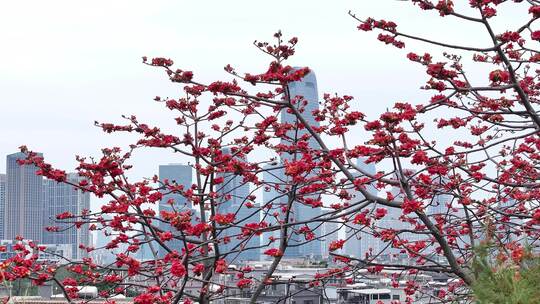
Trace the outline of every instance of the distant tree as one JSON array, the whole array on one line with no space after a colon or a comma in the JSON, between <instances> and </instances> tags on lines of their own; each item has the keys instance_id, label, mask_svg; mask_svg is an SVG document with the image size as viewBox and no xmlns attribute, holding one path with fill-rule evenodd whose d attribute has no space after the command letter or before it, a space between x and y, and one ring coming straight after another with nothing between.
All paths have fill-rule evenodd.
<instances>
[{"instance_id":1,"label":"distant tree","mask_svg":"<svg viewBox=\"0 0 540 304\"><path fill-rule=\"evenodd\" d=\"M495 260L490 258L488 248L484 245L477 250L473 263L473 268L476 278L472 286L476 300L480 304L486 303L493 304L499 303L503 304L515 304L536 303L540 302L540 290L537 283L540 282L540 264L538 258L532 258L528 251L519 266L504 260Z\"/></svg>"},{"instance_id":2,"label":"distant tree","mask_svg":"<svg viewBox=\"0 0 540 304\"><path fill-rule=\"evenodd\" d=\"M407 58L425 70L428 79L423 88L430 99L396 103L378 117L368 117L358 110L351 96L324 94L318 111L306 111L307 100L301 96L291 96L291 85L309 75L309 68L291 68L285 61L295 53L296 37L287 41L277 32L273 43L255 41L254 46L271 58L268 68L256 73L240 73L228 64L224 69L233 79L204 83L197 81L192 72L174 68L172 59L143 57L143 64L164 70L171 81L183 87L177 98L154 98L175 114L178 129L168 132L127 115L125 124L95 123L106 132L136 133L140 138L124 151L116 147L104 149L100 159L77 157L79 164L76 170L84 180L73 186L109 201L97 212L86 211L81 214L60 213L56 220L101 233L113 231L113 239L103 248L86 248L90 252L128 245L112 265L97 265L90 257L84 260L84 277L56 280L73 300L76 296L76 286L98 281L115 284L116 288L101 296L111 296L131 285L145 291L134 299L136 303L206 303L230 295L236 289L248 291L254 304L267 285L280 284L271 277L287 252L302 243L320 242L325 236L320 232L324 223L333 222L361 237L373 237L384 245L379 248L365 248L355 257L337 253L349 240L334 240L328 247L336 266L321 274L309 285L312 289L330 279L342 278L365 268L374 273L395 269L404 273L445 273L453 279L447 288L432 296L434 301L450 301L471 296L467 293L486 281L474 272L475 248L487 238L494 244L487 255L520 265L526 243L534 247L538 244L540 217L540 163L539 68L540 52L536 49L540 33L533 28L540 15L539 1L472 0L458 8L452 1L431 1L411 0L423 11L433 11L441 16L441 22L454 18L472 26L484 28L489 45L465 45L403 33L394 22L372 18L362 19L350 13L358 22L360 31L379 31L378 40L401 49L408 39L444 49L443 55L407 53ZM149 148L170 149L193 167L195 182L188 188L157 177L135 181L128 178L131 156ZM19 256L13 259L5 280L32 278L37 285L56 278L55 267L41 267L36 258ZM252 276L252 267L228 268L229 261L236 253L261 249L273 262L263 279ZM232 176L251 186L251 191L235 212L220 212L232 200L231 193L223 191ZM29 156L20 165L36 165L41 176L63 183L69 183L63 170L56 169L26 148L21 148ZM168 193L179 194L199 210L198 216L171 201L173 211L155 212L155 205ZM496 19L504 24L504 6L518 9L520 27L500 31L492 27ZM321 209L321 214L303 221L295 212L297 205ZM272 231L278 234L256 248L250 247L248 240ZM418 283L411 279L406 284L407 302L412 302L415 294L422 292ZM135 256L143 244L149 244L155 259L142 261ZM373 175L356 165L358 158L377 165L379 171ZM273 190L278 194L272 201L261 203L260 192ZM283 172L276 181L263 178L263 172ZM224 250L224 244L238 238L241 245ZM279 121L283 111L295 118L290 122ZM241 208L252 210L251 216L238 217ZM399 219L388 226L390 214L398 213ZM226 283L220 279L226 273L235 279ZM77 261L69 271L81 272ZM378 195L368 190L369 184L378 189ZM392 284L399 285L398 276L391 276ZM198 291L186 288L193 284L200 284ZM172 243L181 244L181 250L174 250ZM387 89L391 91L395 84L387 83Z\"/></svg>"}]
</instances>

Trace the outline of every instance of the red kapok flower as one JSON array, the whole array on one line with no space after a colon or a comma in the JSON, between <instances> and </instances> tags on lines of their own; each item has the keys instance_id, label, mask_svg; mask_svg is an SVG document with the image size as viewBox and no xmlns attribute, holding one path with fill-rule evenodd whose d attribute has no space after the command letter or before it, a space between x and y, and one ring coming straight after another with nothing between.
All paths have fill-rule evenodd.
<instances>
[{"instance_id":1,"label":"red kapok flower","mask_svg":"<svg viewBox=\"0 0 540 304\"><path fill-rule=\"evenodd\" d=\"M422 206L421 202L415 200L411 200L405 199L402 205L402 208L403 214L408 214L419 210L423 207Z\"/></svg>"},{"instance_id":2,"label":"red kapok flower","mask_svg":"<svg viewBox=\"0 0 540 304\"><path fill-rule=\"evenodd\" d=\"M540 31L535 31L531 33L531 39L535 40L540 41Z\"/></svg>"},{"instance_id":3,"label":"red kapok flower","mask_svg":"<svg viewBox=\"0 0 540 304\"><path fill-rule=\"evenodd\" d=\"M531 6L529 9L529 13L531 13L535 18L540 17L540 6Z\"/></svg>"},{"instance_id":4,"label":"red kapok flower","mask_svg":"<svg viewBox=\"0 0 540 304\"><path fill-rule=\"evenodd\" d=\"M194 274L199 275L201 275L205 268L204 264L203 263L199 263L195 265L192 270Z\"/></svg>"},{"instance_id":5,"label":"red kapok flower","mask_svg":"<svg viewBox=\"0 0 540 304\"><path fill-rule=\"evenodd\" d=\"M265 251L264 254L267 255L271 256L276 257L282 256L284 254L277 248L273 248Z\"/></svg>"},{"instance_id":6,"label":"red kapok flower","mask_svg":"<svg viewBox=\"0 0 540 304\"><path fill-rule=\"evenodd\" d=\"M375 212L375 217L376 219L380 219L384 217L388 212L386 208L377 208Z\"/></svg>"},{"instance_id":7,"label":"red kapok flower","mask_svg":"<svg viewBox=\"0 0 540 304\"><path fill-rule=\"evenodd\" d=\"M250 286L252 282L252 280L250 279L241 279L236 283L237 287L243 289L241 288L246 288Z\"/></svg>"},{"instance_id":8,"label":"red kapok flower","mask_svg":"<svg viewBox=\"0 0 540 304\"><path fill-rule=\"evenodd\" d=\"M494 70L496 71L492 71L489 75L489 79L494 83L498 83L501 82L505 83L509 82L509 78L510 78L509 72L500 70Z\"/></svg>"},{"instance_id":9,"label":"red kapok flower","mask_svg":"<svg viewBox=\"0 0 540 304\"><path fill-rule=\"evenodd\" d=\"M186 269L182 263L178 261L174 261L172 264L171 269L171 274L177 277L183 277L186 273Z\"/></svg>"},{"instance_id":10,"label":"red kapok flower","mask_svg":"<svg viewBox=\"0 0 540 304\"><path fill-rule=\"evenodd\" d=\"M151 294L147 293L143 293L134 298L134 303L139 304L154 304L155 297Z\"/></svg>"},{"instance_id":11,"label":"red kapok flower","mask_svg":"<svg viewBox=\"0 0 540 304\"><path fill-rule=\"evenodd\" d=\"M339 250L337 249L342 249L346 241L344 240L335 240L337 241L332 241L329 246L329 250L332 251Z\"/></svg>"},{"instance_id":12,"label":"red kapok flower","mask_svg":"<svg viewBox=\"0 0 540 304\"><path fill-rule=\"evenodd\" d=\"M213 219L214 219L215 222L221 225L227 225L232 223L235 219L235 214L233 213L228 213L226 214L216 214Z\"/></svg>"}]
</instances>

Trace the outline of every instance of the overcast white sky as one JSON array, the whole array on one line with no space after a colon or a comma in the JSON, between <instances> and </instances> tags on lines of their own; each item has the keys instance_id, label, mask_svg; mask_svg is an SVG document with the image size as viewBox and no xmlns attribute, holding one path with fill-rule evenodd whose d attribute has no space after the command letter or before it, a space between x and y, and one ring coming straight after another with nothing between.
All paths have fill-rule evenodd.
<instances>
[{"instance_id":1,"label":"overcast white sky","mask_svg":"<svg viewBox=\"0 0 540 304\"><path fill-rule=\"evenodd\" d=\"M319 94L326 92L353 95L362 111L374 116L396 101L404 100L416 103L425 96L417 89L425 80L422 69L404 59L407 52L425 50L419 44L411 44L406 51L388 47L376 41L374 34L357 31L355 21L346 14L349 9L361 16L372 16L396 21L401 29L441 40L473 42L480 46L488 40L478 38L481 28L459 23L449 17L442 19L434 12L422 14L408 3L391 0L320 1L316 0L232 1L39 1L3 1L0 11L0 172L5 172L5 155L16 151L18 146L25 144L35 151L43 152L46 158L55 165L68 171L75 166L74 154L99 156L99 148L116 145L124 146L133 140L120 134L106 135L93 126L93 120L119 122L121 114L137 114L141 121L169 125L169 112L151 100L155 95L175 96L180 87L168 83L162 71L141 65L141 56L165 56L173 58L178 67L194 71L198 80L211 81L227 77L221 68L229 63L246 72L262 72L268 60L251 45L252 41L269 39L276 30L281 29L285 35L299 37L300 43L291 65L308 65L315 70L318 80ZM156 173L158 164L183 161L163 152L148 152L135 157L135 176L150 176ZM525 11L515 10L509 16L526 15Z\"/></svg>"}]
</instances>

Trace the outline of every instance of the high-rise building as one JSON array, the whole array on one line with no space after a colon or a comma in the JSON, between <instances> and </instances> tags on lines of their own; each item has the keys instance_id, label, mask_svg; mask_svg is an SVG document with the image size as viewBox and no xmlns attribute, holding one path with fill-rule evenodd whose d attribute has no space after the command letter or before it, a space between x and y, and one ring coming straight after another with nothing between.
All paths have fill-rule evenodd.
<instances>
[{"instance_id":1,"label":"high-rise building","mask_svg":"<svg viewBox=\"0 0 540 304\"><path fill-rule=\"evenodd\" d=\"M414 224L408 223L406 221L399 219L403 212L401 209L387 207L388 213L381 222L385 223L384 228L391 228L397 231L402 230L406 230L411 231L398 234L399 239L410 243L424 241L428 245L418 253L424 256L429 256L431 260L438 260L440 256L437 249L440 245L431 239L431 237L424 234L414 233L415 228ZM432 222L436 222L436 218L441 216L446 218L448 213L452 214L449 209L451 205L452 196L442 191L447 178L443 177L435 177L432 180L433 187L439 192L434 194L431 200L422 200L424 211L427 216ZM394 248L390 246L386 251L386 257L393 258L398 257L403 259L407 257L407 254L401 251L404 249ZM395 199L402 202L406 197L402 190L396 185L391 192ZM424 225L419 217L414 213L409 213L406 217L414 220L421 225ZM416 170L404 169L405 176L411 176L415 174Z\"/></svg>"},{"instance_id":2,"label":"high-rise building","mask_svg":"<svg viewBox=\"0 0 540 304\"><path fill-rule=\"evenodd\" d=\"M513 209L517 208L517 203L515 199L510 198L500 199L497 208L498 213L495 214L496 226L496 230L498 234L498 238L503 242L507 243L512 242L516 242L525 245L527 242L523 229L524 225L524 219L513 216L512 215L516 213Z\"/></svg>"},{"instance_id":3,"label":"high-rise building","mask_svg":"<svg viewBox=\"0 0 540 304\"><path fill-rule=\"evenodd\" d=\"M153 242L149 243L144 240L144 238L138 238L141 243L140 247L137 253L137 258L142 261L153 260L157 257L154 253L154 252L159 255L159 245L155 242Z\"/></svg>"},{"instance_id":4,"label":"high-rise building","mask_svg":"<svg viewBox=\"0 0 540 304\"><path fill-rule=\"evenodd\" d=\"M82 214L84 210L90 210L90 194L65 183L60 183L50 180L44 180L43 193L43 201L48 207L45 211L44 226L55 226L59 227L59 231L55 232L44 232L43 242L46 244L68 244L71 248L72 257L77 260L80 260L88 255L86 250L78 247L81 245L85 246L90 246L90 233L86 225L78 229L74 226L73 220L67 221L60 221L56 220L56 215L65 212L70 212L71 214L78 215ZM72 183L78 183L83 179L75 173L71 173L67 175L67 180Z\"/></svg>"},{"instance_id":5,"label":"high-rise building","mask_svg":"<svg viewBox=\"0 0 540 304\"><path fill-rule=\"evenodd\" d=\"M286 203L287 196L280 193L278 190L282 188L283 181L280 180L281 168L277 165L267 165L263 167L263 179L267 187L263 192L261 209L265 211L261 215L261 220L266 222L270 227L278 227L278 220L283 219L283 214L281 211L282 204ZM272 246L277 247L279 243L280 230L275 230L263 233L261 245L265 246ZM275 241L271 242L272 237Z\"/></svg>"},{"instance_id":6,"label":"high-rise building","mask_svg":"<svg viewBox=\"0 0 540 304\"><path fill-rule=\"evenodd\" d=\"M337 220L324 222L322 226L322 234L324 241L322 248L322 257L327 259L330 255L329 247L332 242L341 238L339 233L343 224ZM337 250L333 253L342 254L342 250ZM328 212L332 210L328 209L323 212Z\"/></svg>"},{"instance_id":7,"label":"high-rise building","mask_svg":"<svg viewBox=\"0 0 540 304\"><path fill-rule=\"evenodd\" d=\"M296 100L301 99L305 101L305 105L301 102L295 104L297 108L301 107L303 111L302 115L306 123L310 126L315 127L319 127L319 122L315 120L313 112L319 109L317 82L314 72L310 72L300 81L289 83L289 95L291 100ZM322 257L323 243L319 239L323 230L318 223L313 223L307 225L315 234L315 241L306 242L304 239L294 235L289 240L289 246L285 252L285 256L292 257L300 257L304 256L315 257ZM314 208L295 202L293 206L293 219L290 221L303 221L312 219L321 215L321 208ZM306 128L297 128L286 133L289 139L282 139L281 144L286 145L290 145L309 133ZM281 123L300 124L299 120L293 113L283 110L281 113ZM296 153L281 153L281 162L297 160L303 156ZM308 140L308 146L314 149L321 148L315 139L310 136ZM286 177L283 170L281 170L281 179L286 182ZM319 195L313 194L313 198Z\"/></svg>"},{"instance_id":8,"label":"high-rise building","mask_svg":"<svg viewBox=\"0 0 540 304\"><path fill-rule=\"evenodd\" d=\"M19 152L7 156L7 180L6 197L4 213L4 238L14 240L17 236L21 236L39 243L43 242L43 222L45 211L47 207L43 199L43 180L41 176L36 175L37 167L33 165L19 165L16 160L27 158L24 153Z\"/></svg>"},{"instance_id":9,"label":"high-rise building","mask_svg":"<svg viewBox=\"0 0 540 304\"><path fill-rule=\"evenodd\" d=\"M400 238L398 240L410 242L425 241L425 235L413 232L415 229L414 225L401 218L403 215L403 210L400 208L385 207L388 212L387 214L383 219L379 220L379 227L386 229L394 229L398 234L393 238ZM391 259L403 259L407 258L407 254L402 247L394 248L390 243L383 243L383 246L388 246L384 251L383 257ZM406 198L404 191L398 186L393 186L390 192L396 201L404 201ZM415 174L416 170L404 169L403 173L407 179L408 178ZM415 213L410 213L405 216L419 223L421 221ZM420 254L428 254L428 249L426 249ZM406 230L409 232L404 232Z\"/></svg>"},{"instance_id":10,"label":"high-rise building","mask_svg":"<svg viewBox=\"0 0 540 304\"><path fill-rule=\"evenodd\" d=\"M175 164L159 165L159 181L164 182L167 180L169 184L174 184L185 187L186 190L190 188L192 184L192 169L190 165ZM190 211L194 220L196 213L191 205L184 196L179 193L171 193L169 190L165 189L161 191L164 195L159 204L159 211L177 212ZM166 243L173 250L181 251L184 245L180 240L174 240ZM168 224L160 223L160 229L173 232L173 234L178 234L175 228L172 227ZM148 245L143 245L140 250L143 255L150 258L152 253ZM156 244L157 251L160 256L164 256L165 252L164 248L161 248Z\"/></svg>"},{"instance_id":11,"label":"high-rise building","mask_svg":"<svg viewBox=\"0 0 540 304\"><path fill-rule=\"evenodd\" d=\"M344 246L344 252L346 255L358 258L364 258L366 252L371 249L376 254L381 248L381 240L373 236L371 229L365 229L361 231L355 227L355 229L347 228L345 231L347 241ZM356 165L360 170L372 176L376 174L376 168L374 163L367 164L364 160L359 158ZM359 191L354 191L351 201L351 204L362 202L366 197ZM371 194L376 195L377 193L374 183L365 186L365 190ZM363 176L363 174L359 173L355 176L359 177Z\"/></svg>"},{"instance_id":12,"label":"high-rise building","mask_svg":"<svg viewBox=\"0 0 540 304\"><path fill-rule=\"evenodd\" d=\"M4 210L5 208L6 192L6 188L7 178L5 174L0 174L0 222L4 222L5 220L5 214ZM4 239L4 228L2 224L0 224L0 240Z\"/></svg>"},{"instance_id":13,"label":"high-rise building","mask_svg":"<svg viewBox=\"0 0 540 304\"><path fill-rule=\"evenodd\" d=\"M128 246L124 243L120 243L114 248L106 248L113 239L115 239L119 232L114 231L109 225L105 225L101 227L100 226L100 230L92 231L92 237L95 238L95 242L93 242L93 246L98 250L91 251L90 255L95 263L99 265L104 265L112 263L116 260L116 255L120 253L125 253ZM101 217L107 222L110 222L114 217L109 214L105 214Z\"/></svg>"},{"instance_id":14,"label":"high-rise building","mask_svg":"<svg viewBox=\"0 0 540 304\"><path fill-rule=\"evenodd\" d=\"M225 258L230 261L244 261L249 260L251 261L260 259L260 236L253 234L249 236L243 236L241 227L249 223L260 223L260 208L257 204L250 208L246 206L250 192L250 188L248 183L244 181L242 176L234 174L234 172L227 172L218 174L224 178L224 182L216 186L216 191L219 195L218 201L217 212L221 214L231 213L235 214L235 220L234 227L229 227L223 230L219 236L220 239L229 238L229 242L220 245L220 253L228 254ZM224 148L222 152L224 155L231 154L230 149Z\"/></svg>"},{"instance_id":15,"label":"high-rise building","mask_svg":"<svg viewBox=\"0 0 540 304\"><path fill-rule=\"evenodd\" d=\"M449 208L451 208L452 199L452 195L441 191L434 196L432 201L426 209L426 213L429 217L433 217L438 215L445 216L449 212ZM432 179L432 183L437 187L435 188L440 190L444 189L444 185L448 182L448 178L444 177L436 177Z\"/></svg>"},{"instance_id":16,"label":"high-rise building","mask_svg":"<svg viewBox=\"0 0 540 304\"><path fill-rule=\"evenodd\" d=\"M437 192L435 193L430 201L425 203L430 204L425 209L425 213L432 222L436 223L439 217L445 218L449 221L456 221L457 218L461 218L454 213L452 206L452 196L444 191L444 186L448 181L448 177L432 177L432 183ZM432 260L440 261L445 258L436 250L441 246L436 242L431 242L429 236L424 236L420 239L426 241L427 247L422 252L423 255L427 256ZM457 241L458 245L463 248L465 243L463 238L469 238L466 236L460 236Z\"/></svg>"}]
</instances>

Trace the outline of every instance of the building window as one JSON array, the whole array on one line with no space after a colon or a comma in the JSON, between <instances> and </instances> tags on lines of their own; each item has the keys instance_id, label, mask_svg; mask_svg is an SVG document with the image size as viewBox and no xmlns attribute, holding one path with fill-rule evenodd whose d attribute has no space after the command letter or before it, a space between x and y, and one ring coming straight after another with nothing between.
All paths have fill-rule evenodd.
<instances>
[{"instance_id":1,"label":"building window","mask_svg":"<svg viewBox=\"0 0 540 304\"><path fill-rule=\"evenodd\" d=\"M304 299L303 304L314 304L313 300L305 300Z\"/></svg>"},{"instance_id":2,"label":"building window","mask_svg":"<svg viewBox=\"0 0 540 304\"><path fill-rule=\"evenodd\" d=\"M400 296L398 295L392 295L392 300L400 300Z\"/></svg>"}]
</instances>

